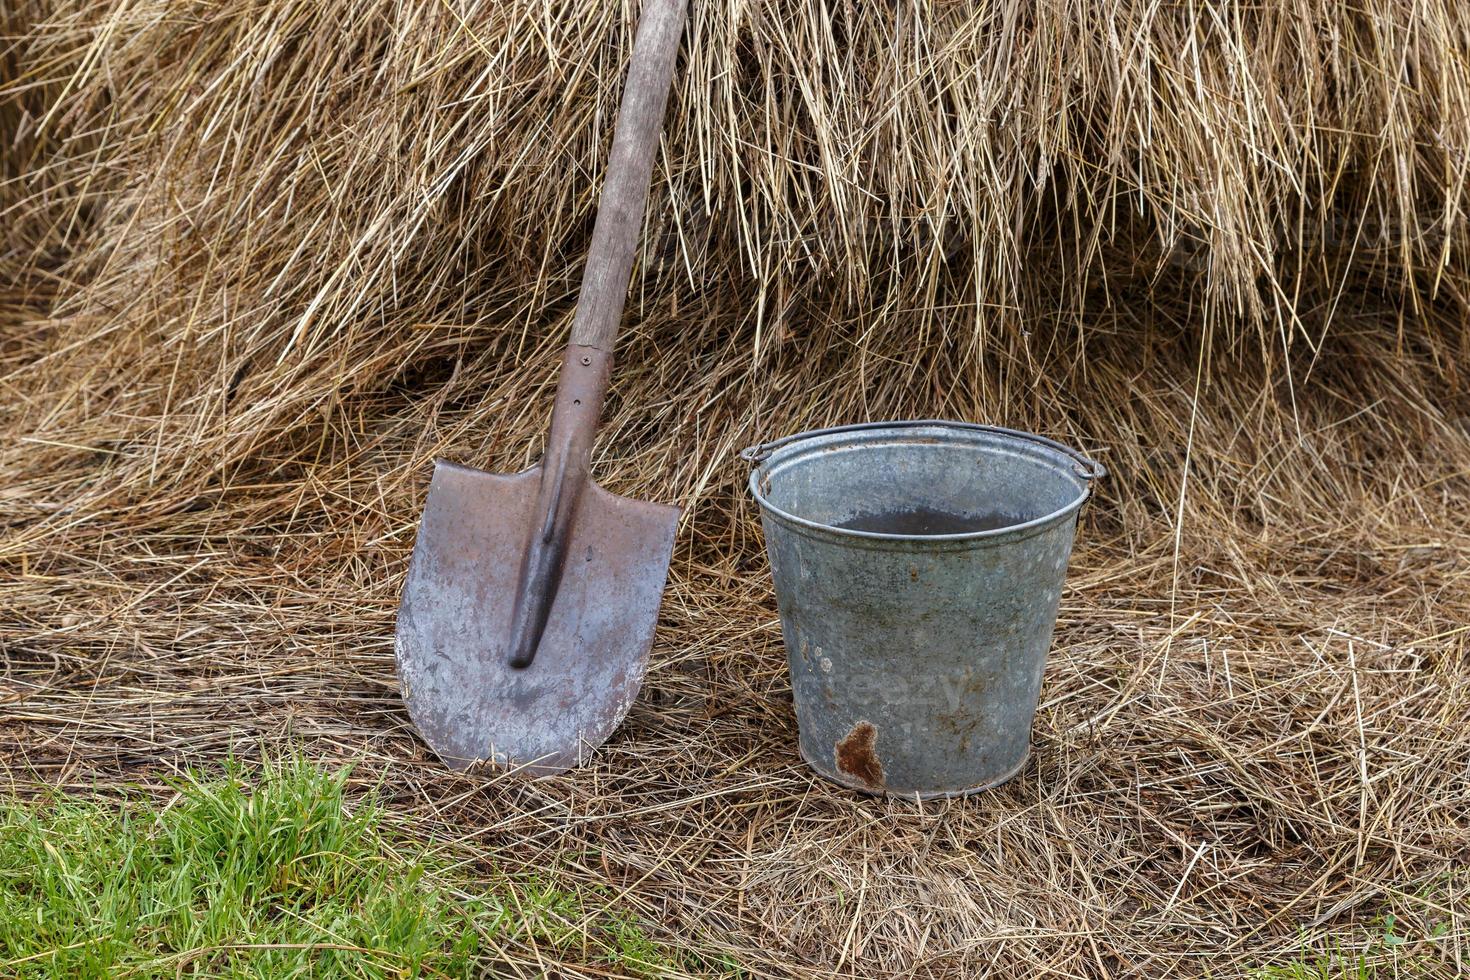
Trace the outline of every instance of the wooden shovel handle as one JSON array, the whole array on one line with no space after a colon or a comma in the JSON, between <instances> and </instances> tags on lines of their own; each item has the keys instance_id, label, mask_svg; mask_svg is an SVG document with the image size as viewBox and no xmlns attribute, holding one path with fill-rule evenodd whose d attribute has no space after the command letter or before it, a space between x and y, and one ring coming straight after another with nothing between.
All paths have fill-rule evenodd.
<instances>
[{"instance_id":1,"label":"wooden shovel handle","mask_svg":"<svg viewBox=\"0 0 1470 980\"><path fill-rule=\"evenodd\" d=\"M571 344L612 352L625 302L648 194L654 157L657 150L678 47L683 30L687 0L644 0L633 49L571 335Z\"/></svg>"}]
</instances>

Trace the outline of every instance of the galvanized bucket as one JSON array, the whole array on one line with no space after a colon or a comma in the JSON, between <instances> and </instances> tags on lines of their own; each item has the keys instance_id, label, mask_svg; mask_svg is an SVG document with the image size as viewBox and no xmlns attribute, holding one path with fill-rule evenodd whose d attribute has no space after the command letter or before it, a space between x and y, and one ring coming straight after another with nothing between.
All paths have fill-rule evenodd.
<instances>
[{"instance_id":1,"label":"galvanized bucket","mask_svg":"<svg viewBox=\"0 0 1470 980\"><path fill-rule=\"evenodd\" d=\"M1037 435L995 427L946 421L910 421L863 424L806 432L744 450L743 457L754 464L749 485L759 503L791 672L801 754L820 775L865 793L924 798L963 795L996 786L1016 774L1027 760L1031 727L1079 511L1104 468L1072 449Z\"/></svg>"}]
</instances>

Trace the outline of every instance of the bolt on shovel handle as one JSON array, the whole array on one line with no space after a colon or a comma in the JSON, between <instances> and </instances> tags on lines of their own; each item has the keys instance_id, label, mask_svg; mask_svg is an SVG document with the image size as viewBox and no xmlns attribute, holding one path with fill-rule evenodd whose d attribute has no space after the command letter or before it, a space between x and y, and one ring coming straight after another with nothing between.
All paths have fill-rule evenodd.
<instances>
[{"instance_id":1,"label":"bolt on shovel handle","mask_svg":"<svg viewBox=\"0 0 1470 980\"><path fill-rule=\"evenodd\" d=\"M519 577L507 657L512 667L523 668L533 663L559 583L578 503L588 479L589 457L608 384L614 346L625 302L680 38L683 32L687 0L645 0L630 62L567 352L563 361L535 511Z\"/></svg>"}]
</instances>

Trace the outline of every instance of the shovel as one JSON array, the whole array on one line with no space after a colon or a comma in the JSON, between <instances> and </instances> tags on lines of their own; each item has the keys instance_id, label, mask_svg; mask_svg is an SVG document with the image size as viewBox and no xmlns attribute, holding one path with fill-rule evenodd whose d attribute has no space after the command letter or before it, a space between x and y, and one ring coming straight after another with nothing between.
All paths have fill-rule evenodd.
<instances>
[{"instance_id":1,"label":"shovel","mask_svg":"<svg viewBox=\"0 0 1470 980\"><path fill-rule=\"evenodd\" d=\"M394 645L401 690L416 728L444 763L459 771L481 763L531 776L551 775L577 765L613 732L637 696L646 667L679 514L678 508L616 496L590 481L589 454L600 417L685 13L686 0L644 0L568 348L563 358L546 449L540 464L515 475L496 474L437 460L401 600Z\"/></svg>"}]
</instances>

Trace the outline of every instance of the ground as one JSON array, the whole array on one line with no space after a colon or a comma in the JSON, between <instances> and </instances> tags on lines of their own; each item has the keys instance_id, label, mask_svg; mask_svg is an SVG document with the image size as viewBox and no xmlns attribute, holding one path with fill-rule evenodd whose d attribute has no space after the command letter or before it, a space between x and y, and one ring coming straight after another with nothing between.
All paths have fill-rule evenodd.
<instances>
[{"instance_id":1,"label":"ground","mask_svg":"<svg viewBox=\"0 0 1470 980\"><path fill-rule=\"evenodd\" d=\"M31 311L8 324L7 509L1 548L6 695L0 701L0 759L8 792L42 815L7 814L12 827L102 820L51 796L167 807L186 768L207 784L234 758L247 785L265 782L259 759L304 758L328 775L350 765L344 798L375 803L394 838L454 852L448 887L503 898L523 886L592 903L586 917L628 924L668 976L739 968L754 976L1454 976L1462 969L1466 938L1467 620L1466 432L1442 406L1416 415L1401 406L1426 390L1418 376L1338 348L1292 393L1244 360L1198 386L1182 381L1198 349L1177 337L1146 353L1098 344L1087 367L1090 404L1111 406L1076 440L1113 470L1082 518L1034 732L1032 761L1012 783L971 799L919 804L861 797L816 778L796 756L794 715L756 510L743 491L738 446L785 430L837 421L858 396L957 414L946 399L845 389L863 351L777 361L717 393L709 424L654 414L661 429L628 429L639 405L665 406L681 378L637 369L623 380L598 472L609 488L686 505L647 682L624 727L584 769L539 783L449 775L415 735L397 692L391 649L394 610L433 454L514 469L538 420L485 413L481 401L550 368L552 345L518 362L489 337L467 346L480 371L471 393L441 374L345 396L306 428L262 435L248 460L211 443L170 441L160 386L93 393L86 411L58 414L58 384L117 354L76 347L62 328ZM636 970L600 946L548 942L538 927L501 923L476 954L506 970L597 976ZM814 415L779 392L831 392L830 415ZM977 395L968 414L1015 424L969 381ZM1345 406L1335 379L1351 372L1362 402ZM648 364L650 338L630 344L628 364Z\"/></svg>"}]
</instances>

